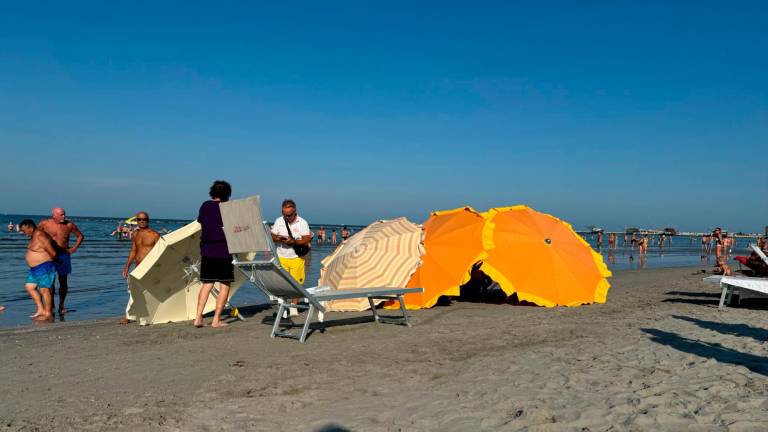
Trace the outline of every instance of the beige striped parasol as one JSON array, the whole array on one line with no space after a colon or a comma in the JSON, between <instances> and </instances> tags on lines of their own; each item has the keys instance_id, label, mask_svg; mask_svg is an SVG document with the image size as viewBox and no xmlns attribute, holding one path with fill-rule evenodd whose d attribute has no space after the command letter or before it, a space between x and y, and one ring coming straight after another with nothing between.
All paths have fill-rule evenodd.
<instances>
[{"instance_id":1,"label":"beige striped parasol","mask_svg":"<svg viewBox=\"0 0 768 432\"><path fill-rule=\"evenodd\" d=\"M421 227L403 218L375 222L351 237L332 254L322 261L323 267L318 285L325 285L339 290L359 288L388 287L404 287L421 263L421 257L424 253ZM331 311L362 311L370 308L367 299L351 299L328 302L327 309Z\"/></svg>"}]
</instances>

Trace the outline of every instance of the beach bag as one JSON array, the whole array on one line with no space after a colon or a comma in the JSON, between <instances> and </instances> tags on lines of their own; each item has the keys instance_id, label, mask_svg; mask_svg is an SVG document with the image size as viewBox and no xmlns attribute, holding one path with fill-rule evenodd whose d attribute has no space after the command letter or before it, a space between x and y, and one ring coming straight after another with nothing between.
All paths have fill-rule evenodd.
<instances>
[{"instance_id":1,"label":"beach bag","mask_svg":"<svg viewBox=\"0 0 768 432\"><path fill-rule=\"evenodd\" d=\"M310 245L302 245L294 244L293 247L294 252L296 253L298 257L303 257L307 255L310 251ZM284 220L288 233L289 237L294 238L290 228L290 224L284 216Z\"/></svg>"}]
</instances>

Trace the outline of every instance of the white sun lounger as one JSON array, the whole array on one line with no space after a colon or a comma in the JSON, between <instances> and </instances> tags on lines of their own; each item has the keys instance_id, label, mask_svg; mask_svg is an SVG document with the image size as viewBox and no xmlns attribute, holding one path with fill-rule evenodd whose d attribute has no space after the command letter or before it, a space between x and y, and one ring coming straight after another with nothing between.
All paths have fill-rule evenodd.
<instances>
[{"instance_id":1,"label":"white sun lounger","mask_svg":"<svg viewBox=\"0 0 768 432\"><path fill-rule=\"evenodd\" d=\"M329 287L304 288L280 265L275 246L271 238L269 227L262 219L258 196L244 199L225 202L220 204L225 233L230 253L256 252L255 259L248 261L240 261L233 254L233 264L248 277L250 281L271 298L276 300L279 306L272 329L271 338L277 336L298 339L302 344L305 340L315 312L319 314L321 323L325 308L322 302L353 298L367 298L375 321L411 326L403 299L404 294L424 292L422 288L377 287L342 290L334 290ZM283 313L288 307L307 310L306 318L301 332L297 334L279 329ZM379 316L373 300L398 300L402 317L394 318ZM299 300L300 304L292 304L293 300Z\"/></svg>"},{"instance_id":2,"label":"white sun lounger","mask_svg":"<svg viewBox=\"0 0 768 432\"><path fill-rule=\"evenodd\" d=\"M763 278L740 276L710 276L702 280L706 283L719 284L722 290L718 308L723 310L725 305L731 303L733 294L739 295L739 301L745 297L742 291L745 290L758 295L751 297L761 297L768 296L768 278Z\"/></svg>"}]
</instances>

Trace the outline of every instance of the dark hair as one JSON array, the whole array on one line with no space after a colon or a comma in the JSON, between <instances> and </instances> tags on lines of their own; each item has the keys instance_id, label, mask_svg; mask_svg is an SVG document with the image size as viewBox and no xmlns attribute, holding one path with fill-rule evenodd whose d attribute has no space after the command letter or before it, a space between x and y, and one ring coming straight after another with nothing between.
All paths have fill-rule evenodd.
<instances>
[{"instance_id":1,"label":"dark hair","mask_svg":"<svg viewBox=\"0 0 768 432\"><path fill-rule=\"evenodd\" d=\"M296 208L296 203L291 199L285 199L282 203L281 207L291 207Z\"/></svg>"},{"instance_id":2,"label":"dark hair","mask_svg":"<svg viewBox=\"0 0 768 432\"><path fill-rule=\"evenodd\" d=\"M222 201L228 201L231 195L232 191L231 186L228 182L221 180L216 180L213 184L210 189L209 194L212 199L219 199Z\"/></svg>"},{"instance_id":3,"label":"dark hair","mask_svg":"<svg viewBox=\"0 0 768 432\"><path fill-rule=\"evenodd\" d=\"M22 227L28 226L32 228L32 229L36 229L37 227L34 221L30 219L23 219L19 224L20 229Z\"/></svg>"}]
</instances>

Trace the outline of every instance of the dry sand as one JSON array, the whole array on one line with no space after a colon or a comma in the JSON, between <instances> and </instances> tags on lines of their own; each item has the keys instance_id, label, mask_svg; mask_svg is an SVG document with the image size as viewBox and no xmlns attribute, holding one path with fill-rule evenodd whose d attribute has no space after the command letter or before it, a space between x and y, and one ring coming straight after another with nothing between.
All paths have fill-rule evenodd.
<instances>
[{"instance_id":1,"label":"dry sand","mask_svg":"<svg viewBox=\"0 0 768 432\"><path fill-rule=\"evenodd\" d=\"M606 305L555 309L470 303L460 303L414 313L414 328L372 323L356 314L329 314L328 319L344 320L322 334L316 333L303 345L289 339L269 339L271 312L263 309L246 323L235 323L225 330L195 329L191 325L119 326L113 321L65 323L54 326L0 331L0 430L339 430L412 431L541 430L564 431L645 430L764 430L768 427L767 313L761 305L717 311L717 287L705 286L694 268L616 272Z\"/></svg>"}]
</instances>

